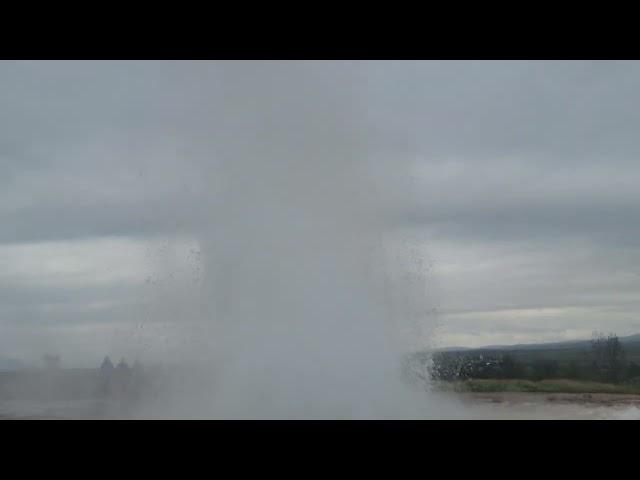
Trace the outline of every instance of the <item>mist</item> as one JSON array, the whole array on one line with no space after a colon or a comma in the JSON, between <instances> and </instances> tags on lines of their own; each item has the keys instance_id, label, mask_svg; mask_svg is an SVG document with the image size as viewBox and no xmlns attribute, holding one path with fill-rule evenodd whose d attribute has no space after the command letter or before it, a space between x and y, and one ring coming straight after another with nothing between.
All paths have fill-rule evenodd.
<instances>
[{"instance_id":1,"label":"mist","mask_svg":"<svg viewBox=\"0 0 640 480\"><path fill-rule=\"evenodd\" d=\"M596 330L633 338L638 332L638 178L638 61L5 61L0 63L0 308L0 414L33 406L35 416L56 416L45 404L86 405L69 416L159 418L457 418L469 414L453 400L474 395L440 396L446 388L473 387L473 382L437 384L427 371L414 372L423 382L408 381L405 360L410 357L433 369L438 362L435 350L585 340Z\"/></svg>"},{"instance_id":2,"label":"mist","mask_svg":"<svg viewBox=\"0 0 640 480\"><path fill-rule=\"evenodd\" d=\"M155 306L150 325L165 321L180 339L173 347L168 362L178 369L157 401L137 413L144 416L235 418L402 418L426 416L429 405L422 392L412 389L402 380L400 358L405 349L401 333L408 328L423 328L429 320L425 274L411 265L419 260L407 237L394 232L392 215L410 172L401 165L371 154L372 137L367 110L367 78L357 62L225 62L217 65L217 83L211 87L216 103L202 125L210 135L197 145L198 162L176 159L185 169L193 169L204 187L193 203L179 212L181 224L187 224L197 245L200 279L187 287L165 290L155 300L170 309Z\"/></svg>"}]
</instances>

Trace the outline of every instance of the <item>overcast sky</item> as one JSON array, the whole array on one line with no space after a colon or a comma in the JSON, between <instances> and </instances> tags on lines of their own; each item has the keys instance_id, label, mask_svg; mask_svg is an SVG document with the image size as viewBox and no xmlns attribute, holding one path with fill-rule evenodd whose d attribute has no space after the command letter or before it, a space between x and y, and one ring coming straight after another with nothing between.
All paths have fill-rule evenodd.
<instances>
[{"instance_id":1,"label":"overcast sky","mask_svg":"<svg viewBox=\"0 0 640 480\"><path fill-rule=\"evenodd\" d=\"M223 62L0 62L0 356L35 360L46 351L60 352L69 363L98 361L107 353L128 355L164 288L189 290L199 277L197 228L193 225L193 210L206 209L212 179L197 167L215 151L223 135L250 143L259 123L274 120L259 115L276 84L279 92L291 90L295 102L306 105L292 111L320 119L324 108L336 108L347 91L354 99L347 128L366 141L371 158L381 159L409 176L394 211L396 225L423 238L429 266L430 303L435 307L439 326L437 341L442 345L482 345L587 338L595 328L620 334L640 333L640 65L637 62L319 62L312 64ZM323 102L314 101L314 91L296 83L298 69L310 69L323 79ZM235 109L254 112L256 125L233 125ZM277 119L293 130L300 118ZM230 87L229 70L242 84ZM335 88L336 105L325 102Z\"/></svg>"}]
</instances>

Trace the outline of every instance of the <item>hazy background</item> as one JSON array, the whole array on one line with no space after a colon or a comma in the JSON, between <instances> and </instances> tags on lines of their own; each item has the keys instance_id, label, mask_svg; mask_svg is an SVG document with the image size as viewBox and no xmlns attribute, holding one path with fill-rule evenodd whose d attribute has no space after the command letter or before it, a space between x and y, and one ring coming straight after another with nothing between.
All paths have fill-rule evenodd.
<instances>
[{"instance_id":1,"label":"hazy background","mask_svg":"<svg viewBox=\"0 0 640 480\"><path fill-rule=\"evenodd\" d=\"M202 220L217 208L215 190L224 186L210 167L212 158L242 151L242 144L269 146L271 154L285 147L303 117L319 138L345 138L339 152L354 148L368 159L381 208L400 237L412 239L418 269L428 271L429 318L423 336L408 328L407 342L417 347L432 344L473 346L589 337L593 329L612 330L621 335L638 332L640 236L640 168L636 158L640 152L640 98L635 88L640 78L638 62L477 62L234 62L0 62L0 356L36 362L44 352L60 353L64 365L95 366L106 355L144 356L153 344L155 355L171 355L185 339L173 322L194 309L202 282ZM322 143L312 142L318 156L331 156L334 145L319 153ZM358 141L353 145L340 132L348 131ZM429 336L435 321L440 325L434 338ZM332 165L339 179L340 162Z\"/></svg>"}]
</instances>

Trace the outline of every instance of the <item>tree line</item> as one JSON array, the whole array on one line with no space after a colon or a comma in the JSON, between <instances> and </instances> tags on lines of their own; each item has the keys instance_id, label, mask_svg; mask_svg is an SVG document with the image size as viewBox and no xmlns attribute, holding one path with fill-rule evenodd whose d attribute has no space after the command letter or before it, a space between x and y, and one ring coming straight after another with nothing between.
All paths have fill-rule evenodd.
<instances>
[{"instance_id":1,"label":"tree line","mask_svg":"<svg viewBox=\"0 0 640 480\"><path fill-rule=\"evenodd\" d=\"M422 381L433 380L451 381L469 379L516 379L541 380L558 378L611 383L640 382L640 365L627 359L626 352L617 335L612 333L606 335L599 332L594 332L589 348L580 360L559 361L553 358L534 358L530 355L519 355L509 352L501 353L496 351L474 352L439 352L432 356L416 355L405 364L405 370L413 379Z\"/></svg>"}]
</instances>

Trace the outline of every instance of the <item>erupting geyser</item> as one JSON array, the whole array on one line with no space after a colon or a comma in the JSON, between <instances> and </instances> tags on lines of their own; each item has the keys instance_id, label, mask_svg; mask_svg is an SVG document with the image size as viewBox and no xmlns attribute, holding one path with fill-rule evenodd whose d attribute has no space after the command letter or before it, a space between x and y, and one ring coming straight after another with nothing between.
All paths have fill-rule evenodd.
<instances>
[{"instance_id":1,"label":"erupting geyser","mask_svg":"<svg viewBox=\"0 0 640 480\"><path fill-rule=\"evenodd\" d=\"M166 400L166 415L223 418L395 418L423 416L426 400L410 390L401 380L397 330L404 310L413 308L393 300L408 299L393 292L398 286L389 272L387 214L386 200L393 197L384 188L397 188L398 181L384 182L397 177L398 165L374 165L370 151L365 78L359 72L358 63L249 63L226 63L220 68L216 86L220 98L213 106L210 136L206 142L207 163L198 163L199 174L210 188L191 212L202 252L203 281L180 328L193 328L199 341L184 341L181 358L194 366L185 377L177 375L172 394ZM425 293L418 288L416 302L423 302Z\"/></svg>"}]
</instances>

